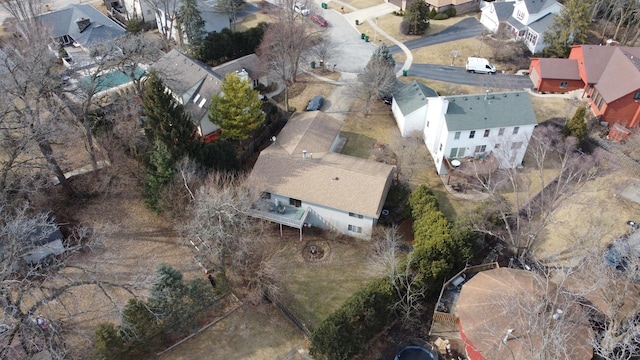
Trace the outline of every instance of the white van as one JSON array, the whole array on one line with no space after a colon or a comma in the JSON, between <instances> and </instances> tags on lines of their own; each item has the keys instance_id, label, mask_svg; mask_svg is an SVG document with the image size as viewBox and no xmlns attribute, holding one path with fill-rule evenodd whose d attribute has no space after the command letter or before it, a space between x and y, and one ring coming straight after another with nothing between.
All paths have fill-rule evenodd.
<instances>
[{"instance_id":1,"label":"white van","mask_svg":"<svg viewBox=\"0 0 640 360\"><path fill-rule=\"evenodd\" d=\"M488 60L484 58L474 57L468 57L466 64L466 71L474 73L488 73L492 74L496 72L495 66L491 64Z\"/></svg>"}]
</instances>

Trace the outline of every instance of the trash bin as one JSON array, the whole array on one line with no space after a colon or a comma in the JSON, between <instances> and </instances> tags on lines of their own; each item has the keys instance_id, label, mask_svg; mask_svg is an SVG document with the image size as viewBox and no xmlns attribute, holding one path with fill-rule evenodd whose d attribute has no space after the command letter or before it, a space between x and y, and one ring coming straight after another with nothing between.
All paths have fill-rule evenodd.
<instances>
[{"instance_id":1,"label":"trash bin","mask_svg":"<svg viewBox=\"0 0 640 360\"><path fill-rule=\"evenodd\" d=\"M369 35L365 36L365 42L369 42L369 36L367 36Z\"/></svg>"},{"instance_id":2,"label":"trash bin","mask_svg":"<svg viewBox=\"0 0 640 360\"><path fill-rule=\"evenodd\" d=\"M359 20L356 19L355 22L356 25L359 25Z\"/></svg>"},{"instance_id":3,"label":"trash bin","mask_svg":"<svg viewBox=\"0 0 640 360\"><path fill-rule=\"evenodd\" d=\"M407 76L408 70L407 69L403 69L402 71L402 75L405 76Z\"/></svg>"},{"instance_id":4,"label":"trash bin","mask_svg":"<svg viewBox=\"0 0 640 360\"><path fill-rule=\"evenodd\" d=\"M361 35L361 39L364 39L365 38L365 34L363 33L359 34Z\"/></svg>"},{"instance_id":5,"label":"trash bin","mask_svg":"<svg viewBox=\"0 0 640 360\"><path fill-rule=\"evenodd\" d=\"M327 3L323 2L321 4L322 9L327 9Z\"/></svg>"},{"instance_id":6,"label":"trash bin","mask_svg":"<svg viewBox=\"0 0 640 360\"><path fill-rule=\"evenodd\" d=\"M310 64L311 68L314 69L315 69L316 65L316 62L314 61L313 60Z\"/></svg>"},{"instance_id":7,"label":"trash bin","mask_svg":"<svg viewBox=\"0 0 640 360\"><path fill-rule=\"evenodd\" d=\"M324 62L325 61L321 60L319 62L319 67L322 68L324 67Z\"/></svg>"}]
</instances>

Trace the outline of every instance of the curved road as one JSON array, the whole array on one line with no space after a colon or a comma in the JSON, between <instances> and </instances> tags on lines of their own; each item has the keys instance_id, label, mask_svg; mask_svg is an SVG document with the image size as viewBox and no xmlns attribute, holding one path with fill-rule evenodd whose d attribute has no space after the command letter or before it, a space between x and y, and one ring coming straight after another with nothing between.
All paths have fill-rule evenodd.
<instances>
[{"instance_id":1,"label":"curved road","mask_svg":"<svg viewBox=\"0 0 640 360\"><path fill-rule=\"evenodd\" d=\"M510 89L519 90L527 88L532 88L533 84L528 76L505 74L480 74L468 73L464 67L456 67L441 65L413 63L407 75L423 78L459 84L463 84L494 89Z\"/></svg>"}]
</instances>

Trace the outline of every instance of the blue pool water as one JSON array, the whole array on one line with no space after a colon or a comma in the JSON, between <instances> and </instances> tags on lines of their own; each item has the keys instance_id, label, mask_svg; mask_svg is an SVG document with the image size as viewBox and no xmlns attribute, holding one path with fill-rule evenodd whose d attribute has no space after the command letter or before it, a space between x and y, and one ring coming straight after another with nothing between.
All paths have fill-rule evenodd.
<instances>
[{"instance_id":1,"label":"blue pool water","mask_svg":"<svg viewBox=\"0 0 640 360\"><path fill-rule=\"evenodd\" d=\"M122 72L118 70L113 70L105 74L100 75L96 80L96 88L95 92L98 93L128 83L132 81L130 77ZM134 74L136 79L140 79L144 75L145 71L141 68L137 68ZM80 80L81 86L88 86L91 80L90 76L86 76Z\"/></svg>"}]
</instances>

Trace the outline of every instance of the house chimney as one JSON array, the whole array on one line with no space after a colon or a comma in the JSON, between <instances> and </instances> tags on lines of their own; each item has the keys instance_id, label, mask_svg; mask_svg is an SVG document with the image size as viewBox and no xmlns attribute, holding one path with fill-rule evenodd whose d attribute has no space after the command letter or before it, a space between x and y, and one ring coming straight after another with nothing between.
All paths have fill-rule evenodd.
<instances>
[{"instance_id":1,"label":"house chimney","mask_svg":"<svg viewBox=\"0 0 640 360\"><path fill-rule=\"evenodd\" d=\"M81 33L89 27L91 23L91 20L83 17L76 20L76 23L78 27L80 33Z\"/></svg>"},{"instance_id":2,"label":"house chimney","mask_svg":"<svg viewBox=\"0 0 640 360\"><path fill-rule=\"evenodd\" d=\"M304 151L303 149L302 154L303 159L306 159L307 155L307 151L305 149Z\"/></svg>"}]
</instances>

